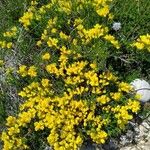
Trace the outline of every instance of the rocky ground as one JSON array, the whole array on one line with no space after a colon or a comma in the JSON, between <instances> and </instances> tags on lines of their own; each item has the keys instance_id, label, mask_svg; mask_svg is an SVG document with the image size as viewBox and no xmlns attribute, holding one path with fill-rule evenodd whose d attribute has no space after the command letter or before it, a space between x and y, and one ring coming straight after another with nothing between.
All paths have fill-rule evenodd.
<instances>
[{"instance_id":1,"label":"rocky ground","mask_svg":"<svg viewBox=\"0 0 150 150\"><path fill-rule=\"evenodd\" d=\"M150 115L148 118L143 121L140 125L134 124L134 126L135 126L133 131L129 130L128 131L125 135L121 137L121 142L119 143L123 146L119 149L122 150L150 150Z\"/></svg>"}]
</instances>

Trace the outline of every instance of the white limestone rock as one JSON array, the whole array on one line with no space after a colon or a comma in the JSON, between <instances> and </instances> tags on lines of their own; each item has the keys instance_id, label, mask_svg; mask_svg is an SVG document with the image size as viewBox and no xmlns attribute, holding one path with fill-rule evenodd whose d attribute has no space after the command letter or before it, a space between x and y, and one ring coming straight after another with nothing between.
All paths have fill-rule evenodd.
<instances>
[{"instance_id":1,"label":"white limestone rock","mask_svg":"<svg viewBox=\"0 0 150 150\"><path fill-rule=\"evenodd\" d=\"M112 28L113 30L117 31L121 29L121 23L119 22L114 22Z\"/></svg>"},{"instance_id":2,"label":"white limestone rock","mask_svg":"<svg viewBox=\"0 0 150 150\"><path fill-rule=\"evenodd\" d=\"M135 79L134 81L130 83L133 87L137 93L138 94L141 96L140 101L144 102L148 102L150 99L150 85L147 81L139 79Z\"/></svg>"}]
</instances>

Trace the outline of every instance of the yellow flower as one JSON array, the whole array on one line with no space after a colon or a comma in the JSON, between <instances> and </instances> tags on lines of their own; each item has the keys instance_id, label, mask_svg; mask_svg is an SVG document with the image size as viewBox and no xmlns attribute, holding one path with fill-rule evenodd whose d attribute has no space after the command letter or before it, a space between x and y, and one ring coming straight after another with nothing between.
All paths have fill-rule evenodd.
<instances>
[{"instance_id":1,"label":"yellow flower","mask_svg":"<svg viewBox=\"0 0 150 150\"><path fill-rule=\"evenodd\" d=\"M132 88L130 84L124 82L120 82L122 83L119 83L119 91L123 91L128 93L128 92L132 90Z\"/></svg>"},{"instance_id":2,"label":"yellow flower","mask_svg":"<svg viewBox=\"0 0 150 150\"><path fill-rule=\"evenodd\" d=\"M97 11L98 15L103 16L101 17L106 17L106 16L109 12L109 7L107 5L102 8L98 10Z\"/></svg>"},{"instance_id":3,"label":"yellow flower","mask_svg":"<svg viewBox=\"0 0 150 150\"><path fill-rule=\"evenodd\" d=\"M131 109L131 111L135 113L135 112L139 111L140 107L140 102L135 100L133 102L130 98L128 104L129 109Z\"/></svg>"},{"instance_id":4,"label":"yellow flower","mask_svg":"<svg viewBox=\"0 0 150 150\"><path fill-rule=\"evenodd\" d=\"M19 70L17 72L23 77L27 76L27 66L23 65L22 64L19 68Z\"/></svg>"},{"instance_id":5,"label":"yellow flower","mask_svg":"<svg viewBox=\"0 0 150 150\"><path fill-rule=\"evenodd\" d=\"M26 97L26 92L22 91L17 94L22 97Z\"/></svg>"},{"instance_id":6,"label":"yellow flower","mask_svg":"<svg viewBox=\"0 0 150 150\"><path fill-rule=\"evenodd\" d=\"M52 32L53 34L57 32L57 30L58 29L54 28L51 30L51 34Z\"/></svg>"},{"instance_id":7,"label":"yellow flower","mask_svg":"<svg viewBox=\"0 0 150 150\"><path fill-rule=\"evenodd\" d=\"M137 47L137 49L141 49L140 50L144 48L144 44L142 43L137 42L132 45Z\"/></svg>"},{"instance_id":8,"label":"yellow flower","mask_svg":"<svg viewBox=\"0 0 150 150\"><path fill-rule=\"evenodd\" d=\"M12 135L20 132L19 128L14 127L10 127L9 129L8 127L8 135L12 136L10 135Z\"/></svg>"},{"instance_id":9,"label":"yellow flower","mask_svg":"<svg viewBox=\"0 0 150 150\"><path fill-rule=\"evenodd\" d=\"M22 16L19 20L19 22L21 22L25 28L26 29L28 29L28 27L31 23L31 21L33 18L33 12L29 11L27 12L25 12L23 16L23 18Z\"/></svg>"},{"instance_id":10,"label":"yellow flower","mask_svg":"<svg viewBox=\"0 0 150 150\"><path fill-rule=\"evenodd\" d=\"M110 13L108 16L108 19L111 20L114 18L114 15Z\"/></svg>"},{"instance_id":11,"label":"yellow flower","mask_svg":"<svg viewBox=\"0 0 150 150\"><path fill-rule=\"evenodd\" d=\"M35 131L42 130L44 129L44 124L40 121L41 122L36 122L34 123L35 129Z\"/></svg>"},{"instance_id":12,"label":"yellow flower","mask_svg":"<svg viewBox=\"0 0 150 150\"><path fill-rule=\"evenodd\" d=\"M6 46L8 49L12 47L12 42L7 43L7 46Z\"/></svg>"},{"instance_id":13,"label":"yellow flower","mask_svg":"<svg viewBox=\"0 0 150 150\"><path fill-rule=\"evenodd\" d=\"M53 46L57 48L58 48L57 43L58 43L58 39L49 37L48 42L47 40L47 44L49 47L53 47Z\"/></svg>"},{"instance_id":14,"label":"yellow flower","mask_svg":"<svg viewBox=\"0 0 150 150\"><path fill-rule=\"evenodd\" d=\"M4 61L0 59L0 66L3 66L4 65Z\"/></svg>"},{"instance_id":15,"label":"yellow flower","mask_svg":"<svg viewBox=\"0 0 150 150\"><path fill-rule=\"evenodd\" d=\"M51 64L50 64L46 66L46 71L49 73L56 74L58 77L60 74L60 72L57 68L55 63Z\"/></svg>"},{"instance_id":16,"label":"yellow flower","mask_svg":"<svg viewBox=\"0 0 150 150\"><path fill-rule=\"evenodd\" d=\"M136 40L138 41L136 41L132 44L131 45L131 46L135 46L136 48L140 50L145 49L147 49L150 53L150 35L148 34L146 35L142 35Z\"/></svg>"},{"instance_id":17,"label":"yellow flower","mask_svg":"<svg viewBox=\"0 0 150 150\"><path fill-rule=\"evenodd\" d=\"M4 37L9 37L10 38L16 35L17 29L17 27L15 26L11 28L10 31L8 31L4 33L3 34Z\"/></svg>"},{"instance_id":18,"label":"yellow flower","mask_svg":"<svg viewBox=\"0 0 150 150\"><path fill-rule=\"evenodd\" d=\"M51 56L50 55L49 53L45 53L42 57L43 60L49 60Z\"/></svg>"},{"instance_id":19,"label":"yellow flower","mask_svg":"<svg viewBox=\"0 0 150 150\"><path fill-rule=\"evenodd\" d=\"M100 104L105 104L110 101L110 98L105 95L103 95L97 98L97 102L102 103Z\"/></svg>"},{"instance_id":20,"label":"yellow flower","mask_svg":"<svg viewBox=\"0 0 150 150\"><path fill-rule=\"evenodd\" d=\"M12 116L10 116L7 118L7 122L6 125L9 126L13 126L16 122L16 118Z\"/></svg>"},{"instance_id":21,"label":"yellow flower","mask_svg":"<svg viewBox=\"0 0 150 150\"><path fill-rule=\"evenodd\" d=\"M58 1L59 5L60 11L63 11L69 15L71 13L72 3L71 1L60 1L62 0Z\"/></svg>"},{"instance_id":22,"label":"yellow flower","mask_svg":"<svg viewBox=\"0 0 150 150\"><path fill-rule=\"evenodd\" d=\"M6 48L6 41L0 41L0 47L2 48Z\"/></svg>"},{"instance_id":23,"label":"yellow flower","mask_svg":"<svg viewBox=\"0 0 150 150\"><path fill-rule=\"evenodd\" d=\"M78 145L81 145L83 142L83 140L79 135L76 139L75 143Z\"/></svg>"},{"instance_id":24,"label":"yellow flower","mask_svg":"<svg viewBox=\"0 0 150 150\"><path fill-rule=\"evenodd\" d=\"M17 32L17 27L15 26L10 29L14 32Z\"/></svg>"},{"instance_id":25,"label":"yellow flower","mask_svg":"<svg viewBox=\"0 0 150 150\"><path fill-rule=\"evenodd\" d=\"M68 40L69 38L69 36L68 36L61 31L59 34L61 39Z\"/></svg>"},{"instance_id":26,"label":"yellow flower","mask_svg":"<svg viewBox=\"0 0 150 150\"><path fill-rule=\"evenodd\" d=\"M49 83L49 80L47 79L42 79L42 81L41 82L43 87L48 87Z\"/></svg>"},{"instance_id":27,"label":"yellow flower","mask_svg":"<svg viewBox=\"0 0 150 150\"><path fill-rule=\"evenodd\" d=\"M106 132L102 130L98 131L100 132L96 132L92 131L89 133L93 141L97 143L98 144L99 143L104 144L106 139L107 139L107 135L108 136Z\"/></svg>"},{"instance_id":28,"label":"yellow flower","mask_svg":"<svg viewBox=\"0 0 150 150\"><path fill-rule=\"evenodd\" d=\"M28 72L27 72L29 76L34 77L38 76L37 75L36 68L35 66L31 66L30 68L29 66Z\"/></svg>"},{"instance_id":29,"label":"yellow flower","mask_svg":"<svg viewBox=\"0 0 150 150\"><path fill-rule=\"evenodd\" d=\"M41 46L42 42L40 39L39 41L37 41L36 45L39 46Z\"/></svg>"},{"instance_id":30,"label":"yellow flower","mask_svg":"<svg viewBox=\"0 0 150 150\"><path fill-rule=\"evenodd\" d=\"M96 63L92 63L91 65L90 63L90 67L95 70L97 66Z\"/></svg>"},{"instance_id":31,"label":"yellow flower","mask_svg":"<svg viewBox=\"0 0 150 150\"><path fill-rule=\"evenodd\" d=\"M115 92L117 93L112 93L110 94L113 99L117 101L120 100L120 99L122 95L120 92Z\"/></svg>"},{"instance_id":32,"label":"yellow flower","mask_svg":"<svg viewBox=\"0 0 150 150\"><path fill-rule=\"evenodd\" d=\"M109 34L107 35L105 35L104 38L105 39L110 42L118 49L120 48L119 42L116 40L115 41L115 37Z\"/></svg>"}]
</instances>

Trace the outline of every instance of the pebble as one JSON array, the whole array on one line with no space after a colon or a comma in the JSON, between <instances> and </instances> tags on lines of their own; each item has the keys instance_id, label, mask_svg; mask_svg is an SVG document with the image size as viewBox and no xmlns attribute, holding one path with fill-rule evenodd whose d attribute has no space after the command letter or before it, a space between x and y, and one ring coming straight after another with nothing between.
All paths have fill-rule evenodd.
<instances>
[{"instance_id":1,"label":"pebble","mask_svg":"<svg viewBox=\"0 0 150 150\"><path fill-rule=\"evenodd\" d=\"M148 131L150 128L150 127L148 123L146 122L144 122L140 125L144 126Z\"/></svg>"}]
</instances>

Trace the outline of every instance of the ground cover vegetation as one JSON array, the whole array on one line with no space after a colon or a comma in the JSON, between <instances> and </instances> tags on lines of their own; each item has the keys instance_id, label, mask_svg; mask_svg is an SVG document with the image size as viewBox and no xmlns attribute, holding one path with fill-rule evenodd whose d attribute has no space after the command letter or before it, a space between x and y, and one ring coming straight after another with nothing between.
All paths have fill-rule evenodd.
<instances>
[{"instance_id":1,"label":"ground cover vegetation","mask_svg":"<svg viewBox=\"0 0 150 150\"><path fill-rule=\"evenodd\" d=\"M67 150L80 148L83 143L88 140L98 144L103 144L111 137L115 137L125 131L129 121L139 114L144 114L147 112L140 103L139 97L129 83L136 78L143 78L150 81L150 37L149 32L150 26L148 23L150 16L148 12L150 2L145 0L141 1L122 0L78 0L74 1L68 0L30 0L18 1L8 0L6 1L1 1L1 12L0 19L2 20L0 32L0 62L1 72L0 118L2 131L1 138L4 150L23 149L44 149L45 145L49 145L56 150ZM119 22L121 26L119 29L112 28L114 22Z\"/></svg>"}]
</instances>

